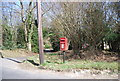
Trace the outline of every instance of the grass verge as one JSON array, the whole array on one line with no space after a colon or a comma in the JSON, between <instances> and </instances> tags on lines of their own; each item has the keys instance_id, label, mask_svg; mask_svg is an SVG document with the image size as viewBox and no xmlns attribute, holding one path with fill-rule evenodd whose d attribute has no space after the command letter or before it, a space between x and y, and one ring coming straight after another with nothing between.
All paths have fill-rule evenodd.
<instances>
[{"instance_id":1,"label":"grass verge","mask_svg":"<svg viewBox=\"0 0 120 81\"><path fill-rule=\"evenodd\" d=\"M118 62L109 62L101 61L97 62L89 60L76 60L74 59L67 61L67 59L65 63L62 62L62 57L56 54L45 54L45 63L41 65L42 67L46 69L57 70L66 71L64 70L79 69L90 69L105 70L110 70L114 72L118 71ZM39 62L39 56L38 55L34 55L34 56L27 58L26 62L34 64L37 64L38 66Z\"/></svg>"}]
</instances>

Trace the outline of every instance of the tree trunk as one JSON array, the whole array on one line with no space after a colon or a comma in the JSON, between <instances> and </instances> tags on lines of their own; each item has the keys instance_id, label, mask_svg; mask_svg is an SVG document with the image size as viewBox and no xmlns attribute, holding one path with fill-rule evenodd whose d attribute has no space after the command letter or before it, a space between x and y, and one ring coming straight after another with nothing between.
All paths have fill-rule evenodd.
<instances>
[{"instance_id":1,"label":"tree trunk","mask_svg":"<svg viewBox=\"0 0 120 81\"><path fill-rule=\"evenodd\" d=\"M32 44L31 43L32 41L31 36L32 38L33 29L34 25L32 21L32 24L29 26L31 26L30 31L28 35L28 50L31 51L32 51Z\"/></svg>"},{"instance_id":2,"label":"tree trunk","mask_svg":"<svg viewBox=\"0 0 120 81\"><path fill-rule=\"evenodd\" d=\"M0 47L2 47L2 27L0 22Z\"/></svg>"},{"instance_id":3,"label":"tree trunk","mask_svg":"<svg viewBox=\"0 0 120 81\"><path fill-rule=\"evenodd\" d=\"M102 40L101 46L101 50L104 50L104 41Z\"/></svg>"},{"instance_id":4,"label":"tree trunk","mask_svg":"<svg viewBox=\"0 0 120 81\"><path fill-rule=\"evenodd\" d=\"M2 21L3 14L0 14L0 47L2 47L2 42L3 38L2 36L3 34L2 29L3 19ZM1 13L3 10L2 11L3 8L0 8ZM3 7L3 4L1 2L2 6Z\"/></svg>"},{"instance_id":5,"label":"tree trunk","mask_svg":"<svg viewBox=\"0 0 120 81\"><path fill-rule=\"evenodd\" d=\"M31 48L31 41L32 40L28 41L28 43L27 47L29 51L33 50Z\"/></svg>"},{"instance_id":6,"label":"tree trunk","mask_svg":"<svg viewBox=\"0 0 120 81\"><path fill-rule=\"evenodd\" d=\"M24 23L24 27L25 39L26 44L28 41L28 39L27 36L28 38L27 33L28 33L27 29L26 22Z\"/></svg>"}]
</instances>

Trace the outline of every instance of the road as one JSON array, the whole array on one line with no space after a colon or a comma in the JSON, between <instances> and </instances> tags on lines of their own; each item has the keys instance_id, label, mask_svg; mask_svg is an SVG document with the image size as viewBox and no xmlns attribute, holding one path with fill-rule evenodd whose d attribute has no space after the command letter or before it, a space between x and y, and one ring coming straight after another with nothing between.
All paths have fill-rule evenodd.
<instances>
[{"instance_id":1,"label":"road","mask_svg":"<svg viewBox=\"0 0 120 81\"><path fill-rule=\"evenodd\" d=\"M22 62L22 60L26 59L24 58L2 58L4 59L0 59L0 63L3 63L2 64L2 65L0 64L0 74L0 78L5 79L118 79L118 77L116 74L115 76L111 75L94 75L86 74L85 72L81 73L73 74L75 73L67 73L59 72L61 73L57 72L49 71L38 69L24 69L20 67L20 62Z\"/></svg>"},{"instance_id":2,"label":"road","mask_svg":"<svg viewBox=\"0 0 120 81\"><path fill-rule=\"evenodd\" d=\"M2 63L1 68L0 66L0 70L3 72L0 74L1 77L2 75L2 79L69 79L69 77L63 76L59 74L54 73L45 71L37 70L33 71L35 70L25 70L19 67L19 63L12 61L14 60L4 59L0 59L1 62L0 63Z\"/></svg>"}]
</instances>

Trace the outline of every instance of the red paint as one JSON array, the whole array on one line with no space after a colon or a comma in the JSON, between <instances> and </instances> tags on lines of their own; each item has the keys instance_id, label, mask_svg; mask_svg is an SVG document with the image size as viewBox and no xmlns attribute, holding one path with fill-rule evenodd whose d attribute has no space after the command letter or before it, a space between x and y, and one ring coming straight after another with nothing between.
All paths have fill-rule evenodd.
<instances>
[{"instance_id":1,"label":"red paint","mask_svg":"<svg viewBox=\"0 0 120 81\"><path fill-rule=\"evenodd\" d=\"M68 50L68 39L66 38L60 38L60 50L63 51Z\"/></svg>"}]
</instances>

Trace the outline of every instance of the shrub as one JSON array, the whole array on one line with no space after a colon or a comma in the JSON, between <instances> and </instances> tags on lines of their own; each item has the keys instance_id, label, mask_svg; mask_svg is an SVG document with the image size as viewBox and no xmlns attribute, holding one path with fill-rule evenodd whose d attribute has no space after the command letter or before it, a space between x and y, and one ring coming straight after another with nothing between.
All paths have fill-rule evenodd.
<instances>
[{"instance_id":1,"label":"shrub","mask_svg":"<svg viewBox=\"0 0 120 81\"><path fill-rule=\"evenodd\" d=\"M58 34L54 31L55 30L51 28L50 31L51 31L49 35L51 44L52 44L52 47L54 51L59 51L60 50L60 46L59 42L61 42L59 40L61 36L61 34Z\"/></svg>"},{"instance_id":2,"label":"shrub","mask_svg":"<svg viewBox=\"0 0 120 81\"><path fill-rule=\"evenodd\" d=\"M14 49L17 47L15 43L15 41L13 41L13 36L14 36L12 32L11 27L7 25L2 25L3 29L3 34L2 32L3 36L3 39L2 37L3 41L3 44L2 49L11 49L9 50Z\"/></svg>"}]
</instances>

